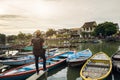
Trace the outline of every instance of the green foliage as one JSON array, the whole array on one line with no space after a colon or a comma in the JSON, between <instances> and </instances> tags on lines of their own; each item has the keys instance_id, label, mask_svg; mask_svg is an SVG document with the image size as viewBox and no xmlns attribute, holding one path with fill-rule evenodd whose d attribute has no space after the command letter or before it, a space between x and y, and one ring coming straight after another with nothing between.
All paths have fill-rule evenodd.
<instances>
[{"instance_id":1,"label":"green foliage","mask_svg":"<svg viewBox=\"0 0 120 80\"><path fill-rule=\"evenodd\" d=\"M115 24L111 22L106 22L99 24L96 28L93 33L95 36L100 36L100 35L104 37L113 35L114 34L117 32L117 28Z\"/></svg>"},{"instance_id":2,"label":"green foliage","mask_svg":"<svg viewBox=\"0 0 120 80\"><path fill-rule=\"evenodd\" d=\"M0 34L0 44L5 44L6 39L6 35L4 34Z\"/></svg>"},{"instance_id":3,"label":"green foliage","mask_svg":"<svg viewBox=\"0 0 120 80\"><path fill-rule=\"evenodd\" d=\"M14 42L17 38L17 36L15 35L11 35L7 36L7 41L10 42Z\"/></svg>"},{"instance_id":4,"label":"green foliage","mask_svg":"<svg viewBox=\"0 0 120 80\"><path fill-rule=\"evenodd\" d=\"M25 39L25 33L19 32L18 37L19 40L21 40Z\"/></svg>"},{"instance_id":5,"label":"green foliage","mask_svg":"<svg viewBox=\"0 0 120 80\"><path fill-rule=\"evenodd\" d=\"M19 33L17 36L18 41L16 41L20 44L26 45L24 44L28 43L28 41L32 38L32 34L27 34L20 32Z\"/></svg>"},{"instance_id":6,"label":"green foliage","mask_svg":"<svg viewBox=\"0 0 120 80\"><path fill-rule=\"evenodd\" d=\"M81 32L81 34L85 39L85 35L87 35L87 33L85 32Z\"/></svg>"},{"instance_id":7,"label":"green foliage","mask_svg":"<svg viewBox=\"0 0 120 80\"><path fill-rule=\"evenodd\" d=\"M49 36L53 36L51 35L56 34L56 31L54 29L49 29L46 33L47 38Z\"/></svg>"},{"instance_id":8,"label":"green foliage","mask_svg":"<svg viewBox=\"0 0 120 80\"><path fill-rule=\"evenodd\" d=\"M29 33L25 35L26 39L30 40L32 38L32 34Z\"/></svg>"}]
</instances>

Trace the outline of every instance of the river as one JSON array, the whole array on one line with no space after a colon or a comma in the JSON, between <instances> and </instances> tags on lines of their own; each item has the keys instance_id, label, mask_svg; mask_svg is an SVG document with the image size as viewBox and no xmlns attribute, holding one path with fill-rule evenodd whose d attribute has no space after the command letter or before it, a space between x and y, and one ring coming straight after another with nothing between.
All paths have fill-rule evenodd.
<instances>
[{"instance_id":1,"label":"river","mask_svg":"<svg viewBox=\"0 0 120 80\"><path fill-rule=\"evenodd\" d=\"M54 70L50 72L49 71L46 79L43 78L39 80L82 80L82 77L81 79L79 72L80 74L80 70L82 66L80 67L74 68L68 67L67 65L63 65ZM72 49L79 51L89 48L93 53L94 54L100 51L102 51L106 53L111 57L112 54L116 52L116 51L120 49L120 43L114 43L116 42L112 43L108 43L102 42L104 43L79 43L75 44L78 46L75 48L69 48ZM111 74L105 79L103 80L120 80L120 78L119 73L115 72L111 72Z\"/></svg>"}]
</instances>

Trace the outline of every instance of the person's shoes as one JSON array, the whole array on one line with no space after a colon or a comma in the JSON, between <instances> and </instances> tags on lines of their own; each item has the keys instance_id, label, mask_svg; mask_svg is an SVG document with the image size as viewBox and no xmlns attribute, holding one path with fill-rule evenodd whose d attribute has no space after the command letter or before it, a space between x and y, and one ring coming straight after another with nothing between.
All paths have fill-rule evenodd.
<instances>
[{"instance_id":1,"label":"person's shoes","mask_svg":"<svg viewBox=\"0 0 120 80\"><path fill-rule=\"evenodd\" d=\"M37 72L37 75L39 75L39 72Z\"/></svg>"},{"instance_id":2,"label":"person's shoes","mask_svg":"<svg viewBox=\"0 0 120 80\"><path fill-rule=\"evenodd\" d=\"M39 73L36 74L39 75Z\"/></svg>"},{"instance_id":3,"label":"person's shoes","mask_svg":"<svg viewBox=\"0 0 120 80\"><path fill-rule=\"evenodd\" d=\"M47 72L49 70L47 69L43 70L43 71Z\"/></svg>"}]
</instances>

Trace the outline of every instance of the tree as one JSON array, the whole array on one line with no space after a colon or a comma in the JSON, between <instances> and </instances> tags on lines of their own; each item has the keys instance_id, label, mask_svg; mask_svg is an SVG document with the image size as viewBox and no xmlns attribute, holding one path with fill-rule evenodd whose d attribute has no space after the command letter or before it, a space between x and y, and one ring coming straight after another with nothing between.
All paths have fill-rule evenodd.
<instances>
[{"instance_id":1,"label":"tree","mask_svg":"<svg viewBox=\"0 0 120 80\"><path fill-rule=\"evenodd\" d=\"M0 34L0 44L5 44L6 40L6 35L4 34Z\"/></svg>"},{"instance_id":2,"label":"tree","mask_svg":"<svg viewBox=\"0 0 120 80\"><path fill-rule=\"evenodd\" d=\"M7 41L10 42L14 42L17 38L17 36L15 35L11 35L7 36Z\"/></svg>"},{"instance_id":3,"label":"tree","mask_svg":"<svg viewBox=\"0 0 120 80\"><path fill-rule=\"evenodd\" d=\"M111 22L105 22L100 24L95 28L94 32L94 36L101 36L106 37L107 36L111 36L117 32L117 28L115 24Z\"/></svg>"},{"instance_id":4,"label":"tree","mask_svg":"<svg viewBox=\"0 0 120 80\"><path fill-rule=\"evenodd\" d=\"M19 40L21 40L25 39L25 33L19 32L18 37Z\"/></svg>"},{"instance_id":5,"label":"tree","mask_svg":"<svg viewBox=\"0 0 120 80\"><path fill-rule=\"evenodd\" d=\"M25 43L26 38L26 34L25 33L19 32L18 36L17 34L19 44L20 44L24 45Z\"/></svg>"},{"instance_id":6,"label":"tree","mask_svg":"<svg viewBox=\"0 0 120 80\"><path fill-rule=\"evenodd\" d=\"M49 29L46 33L47 38L48 37L54 35L52 34L56 34L56 31L53 29Z\"/></svg>"},{"instance_id":7,"label":"tree","mask_svg":"<svg viewBox=\"0 0 120 80\"><path fill-rule=\"evenodd\" d=\"M25 35L27 40L30 40L32 38L32 34L29 33Z\"/></svg>"}]
</instances>

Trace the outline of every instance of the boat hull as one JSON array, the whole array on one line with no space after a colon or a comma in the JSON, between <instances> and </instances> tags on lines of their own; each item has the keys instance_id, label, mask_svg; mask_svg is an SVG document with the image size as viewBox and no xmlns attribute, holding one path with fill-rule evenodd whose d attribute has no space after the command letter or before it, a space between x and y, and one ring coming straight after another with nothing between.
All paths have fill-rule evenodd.
<instances>
[{"instance_id":1,"label":"boat hull","mask_svg":"<svg viewBox=\"0 0 120 80\"><path fill-rule=\"evenodd\" d=\"M85 60L81 61L73 61L75 62L71 61L73 62L67 62L69 67L77 67L82 65L87 61Z\"/></svg>"},{"instance_id":2,"label":"boat hull","mask_svg":"<svg viewBox=\"0 0 120 80\"><path fill-rule=\"evenodd\" d=\"M8 77L10 76L7 77L1 78L0 79L1 80L24 80L30 76L31 76L36 72L28 74L13 76Z\"/></svg>"},{"instance_id":3,"label":"boat hull","mask_svg":"<svg viewBox=\"0 0 120 80\"><path fill-rule=\"evenodd\" d=\"M1 61L0 63L6 65L15 65L15 66L19 65L23 65L29 63L34 62L34 59L28 59L30 60L25 60L17 61L13 61L9 62L11 61L7 62L8 61L5 62Z\"/></svg>"},{"instance_id":4,"label":"boat hull","mask_svg":"<svg viewBox=\"0 0 120 80\"><path fill-rule=\"evenodd\" d=\"M120 58L119 54L120 56L120 51L115 52L112 56L111 56L113 68L113 71L118 72L120 73Z\"/></svg>"},{"instance_id":5,"label":"boat hull","mask_svg":"<svg viewBox=\"0 0 120 80\"><path fill-rule=\"evenodd\" d=\"M26 79L35 73L36 73L35 64L33 63L29 64L28 64L21 66L18 67L7 71L1 74L0 75L0 80L25 80ZM66 56L63 57L62 55L62 59L60 55L67 53L65 54L69 54L66 52L65 52L63 53L62 53L58 55L48 58L47 57L46 66L48 70L48 72L52 70L53 69L54 69L63 64L63 66L66 62ZM39 70L43 70L43 64L42 59L39 63ZM70 54L72 53L74 52L70 52Z\"/></svg>"},{"instance_id":6,"label":"boat hull","mask_svg":"<svg viewBox=\"0 0 120 80\"><path fill-rule=\"evenodd\" d=\"M35 72L34 70L34 72L27 74L20 75L8 77L0 78L0 80L24 80L28 78L37 72ZM60 66L66 62L66 60L63 61L57 65L53 66L48 68L48 72Z\"/></svg>"},{"instance_id":7,"label":"boat hull","mask_svg":"<svg viewBox=\"0 0 120 80\"><path fill-rule=\"evenodd\" d=\"M112 69L112 62L109 56L103 52L98 52L100 53L97 53L94 55L89 59L87 61L83 66L80 72L80 77L81 75L82 79L87 80L102 80L106 78L110 73Z\"/></svg>"},{"instance_id":8,"label":"boat hull","mask_svg":"<svg viewBox=\"0 0 120 80\"><path fill-rule=\"evenodd\" d=\"M69 67L78 67L84 64L87 60L88 59L92 56L92 52L88 49L84 50L83 50L79 52L72 54L74 55L68 56L67 61Z\"/></svg>"}]
</instances>

